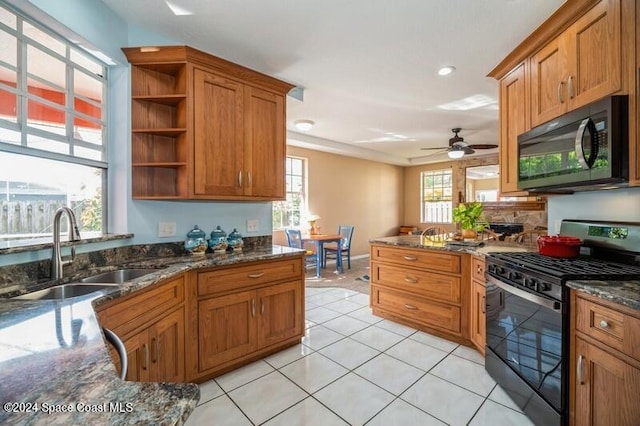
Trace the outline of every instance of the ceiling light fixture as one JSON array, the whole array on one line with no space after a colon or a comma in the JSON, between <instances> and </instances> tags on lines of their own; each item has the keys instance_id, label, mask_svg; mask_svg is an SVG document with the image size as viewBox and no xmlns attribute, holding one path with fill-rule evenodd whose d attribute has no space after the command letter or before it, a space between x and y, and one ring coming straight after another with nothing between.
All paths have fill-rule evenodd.
<instances>
[{"instance_id":1,"label":"ceiling light fixture","mask_svg":"<svg viewBox=\"0 0 640 426\"><path fill-rule=\"evenodd\" d=\"M297 130L305 132L309 131L314 127L315 123L314 121L310 120L297 120L294 122L294 126L295 126Z\"/></svg>"},{"instance_id":2,"label":"ceiling light fixture","mask_svg":"<svg viewBox=\"0 0 640 426\"><path fill-rule=\"evenodd\" d=\"M449 75L455 71L457 69L453 66L445 66L441 68L437 71L437 72L439 76L445 76Z\"/></svg>"},{"instance_id":3,"label":"ceiling light fixture","mask_svg":"<svg viewBox=\"0 0 640 426\"><path fill-rule=\"evenodd\" d=\"M454 159L458 159L463 157L465 153L464 149L458 148L460 147L453 146L447 153L449 158Z\"/></svg>"}]
</instances>

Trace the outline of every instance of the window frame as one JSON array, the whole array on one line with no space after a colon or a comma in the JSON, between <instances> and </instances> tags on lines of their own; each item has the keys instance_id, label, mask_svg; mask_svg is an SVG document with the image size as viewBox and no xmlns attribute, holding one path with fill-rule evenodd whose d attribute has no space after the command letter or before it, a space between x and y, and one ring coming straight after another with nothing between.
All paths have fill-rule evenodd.
<instances>
[{"instance_id":1,"label":"window frame","mask_svg":"<svg viewBox=\"0 0 640 426\"><path fill-rule=\"evenodd\" d=\"M301 175L290 173L286 164L285 167L285 201L274 201L272 205L272 230L282 230L294 227L301 227L304 213L307 211L308 201L308 158L291 155L287 155L285 160L288 164L289 161L301 161ZM294 209L286 209L286 206L289 194L300 194L301 198L301 202L299 206L299 216L298 218L300 223L296 224L286 224L282 223L278 224L275 223L276 214L276 210L285 211L287 214L281 217L290 217L290 213L297 211ZM289 191L289 186L286 182L289 177L299 177L302 182L302 186L301 191ZM281 208L284 204L285 208ZM294 169L291 166L291 171Z\"/></svg>"},{"instance_id":2,"label":"window frame","mask_svg":"<svg viewBox=\"0 0 640 426\"><path fill-rule=\"evenodd\" d=\"M57 32L4 2L0 7L15 16L15 29L0 22L0 30L15 38L16 48L16 66L0 61L3 68L15 73L16 79L15 88L0 82L0 89L16 96L16 105L15 122L0 118L0 128L20 134L20 143L0 142L0 151L9 154L16 154L93 168L101 171L101 234L108 233L108 211L109 177L108 148L109 64L77 45ZM30 72L27 55L28 45L33 47L63 63L65 67L64 105L53 102L35 93L30 93L29 81L39 81L47 87L60 87L54 82ZM30 123L28 105L31 100L64 114L64 123L60 123L60 129L64 128L64 135L44 130ZM75 73L82 73L84 78L93 78L101 87L100 100L97 101L75 91ZM75 133L78 119L95 124L100 130L100 145L85 141ZM64 56L46 46L25 32L25 23L64 46ZM33 136L45 138L49 140L66 144L65 153L36 148L28 145L28 139ZM100 119L75 108L78 100L100 109ZM99 160L73 155L76 147L98 153ZM12 244L29 245L41 244L41 241L27 238L23 240L12 240ZM83 66L79 58L86 59ZM94 65L96 71L88 69Z\"/></svg>"},{"instance_id":3,"label":"window frame","mask_svg":"<svg viewBox=\"0 0 640 426\"><path fill-rule=\"evenodd\" d=\"M453 210L453 172L451 168L445 168L443 169L424 170L420 172L420 192L421 198L420 207L421 205L420 215L421 223L436 224L443 224L447 225L453 223L452 208ZM432 198L428 199L427 190L432 189L428 192L435 193L438 189L443 195L439 198ZM448 177L449 185L444 185L444 182L437 186L435 184L435 179L438 175L443 181L445 177ZM436 203L445 204L439 209L428 209L428 203ZM426 184L428 176L434 179L434 184L428 188ZM432 215L439 216L434 219L444 219L442 220L435 220L428 217L430 210ZM447 188L450 193L449 197L445 195ZM448 218L443 217L448 213ZM445 212L441 211L443 206Z\"/></svg>"}]
</instances>

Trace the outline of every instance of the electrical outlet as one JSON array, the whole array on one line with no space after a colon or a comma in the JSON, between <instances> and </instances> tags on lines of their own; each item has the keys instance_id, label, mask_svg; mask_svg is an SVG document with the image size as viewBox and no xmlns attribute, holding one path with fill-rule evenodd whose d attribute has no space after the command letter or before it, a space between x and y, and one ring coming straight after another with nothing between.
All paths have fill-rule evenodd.
<instances>
[{"instance_id":1,"label":"electrical outlet","mask_svg":"<svg viewBox=\"0 0 640 426\"><path fill-rule=\"evenodd\" d=\"M257 219L255 220L247 220L246 225L247 232L258 232L259 225L259 221Z\"/></svg>"},{"instance_id":2,"label":"electrical outlet","mask_svg":"<svg viewBox=\"0 0 640 426\"><path fill-rule=\"evenodd\" d=\"M161 237L171 237L176 236L176 222L159 222L158 227L158 236Z\"/></svg>"}]
</instances>

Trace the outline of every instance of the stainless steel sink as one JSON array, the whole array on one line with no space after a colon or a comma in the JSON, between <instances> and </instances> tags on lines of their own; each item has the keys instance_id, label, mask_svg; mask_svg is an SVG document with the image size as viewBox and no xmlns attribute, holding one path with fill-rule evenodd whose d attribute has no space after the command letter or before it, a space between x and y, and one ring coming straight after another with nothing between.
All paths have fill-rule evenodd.
<instances>
[{"instance_id":1,"label":"stainless steel sink","mask_svg":"<svg viewBox=\"0 0 640 426\"><path fill-rule=\"evenodd\" d=\"M158 271L158 269L121 269L117 270L106 272L79 280L84 283L104 283L121 284L127 281L147 275Z\"/></svg>"},{"instance_id":2,"label":"stainless steel sink","mask_svg":"<svg viewBox=\"0 0 640 426\"><path fill-rule=\"evenodd\" d=\"M57 300L62 299L66 299L81 296L98 291L104 290L118 286L118 284L108 284L106 283L96 284L71 283L56 286L26 294L15 297L13 299L30 300L49 300L53 299Z\"/></svg>"}]
</instances>

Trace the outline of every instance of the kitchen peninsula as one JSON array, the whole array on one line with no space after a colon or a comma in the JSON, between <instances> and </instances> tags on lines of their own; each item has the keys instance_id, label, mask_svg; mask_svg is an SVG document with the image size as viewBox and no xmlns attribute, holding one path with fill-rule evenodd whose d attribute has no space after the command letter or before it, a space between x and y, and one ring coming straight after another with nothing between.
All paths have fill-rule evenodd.
<instances>
[{"instance_id":1,"label":"kitchen peninsula","mask_svg":"<svg viewBox=\"0 0 640 426\"><path fill-rule=\"evenodd\" d=\"M0 393L16 408L0 412L0 422L39 424L51 423L118 424L128 423L175 424L185 420L195 407L199 397L198 385L191 383L168 383L160 367L154 377L135 377L140 368L140 361L145 362L162 364L163 349L170 346L162 338L147 347L148 357L139 357L131 342L156 329L162 314L180 318L177 331L183 346L175 348L177 356L171 360L177 367L179 381L201 382L219 373L298 342L303 334L304 277L302 273L302 252L288 247L264 246L235 253L139 259L125 267L159 268L155 272L111 288L76 298L56 300L29 300L5 299L0 306ZM212 363L211 357L198 357L198 352L207 356L207 345L200 339L215 340L217 335L203 336L192 323L199 321L199 312L210 317L212 310L202 310L211 304L210 300L224 300L236 297L240 305L216 312L220 320L241 305L247 307L246 318L255 318L248 326L251 342L240 349L233 347L235 358ZM119 380L100 328L115 322L121 324L121 335L130 357L128 381ZM163 298L149 298L135 310L112 315L110 309L145 296L177 280L183 285L173 287L178 302L167 311L146 319L145 313L154 312L154 307L167 301ZM234 288L210 278L216 274L237 274ZM31 289L6 291L4 297L13 296ZM252 284L244 283L238 278L245 273ZM101 268L99 272L124 266L119 264ZM207 360L208 364L198 370L199 360ZM257 299L239 297L252 293ZM56 410L52 415L42 414L46 410ZM228 321L238 323L237 318L226 317ZM289 268L289 273L284 273L282 267ZM96 271L84 271L85 276Z\"/></svg>"}]
</instances>

